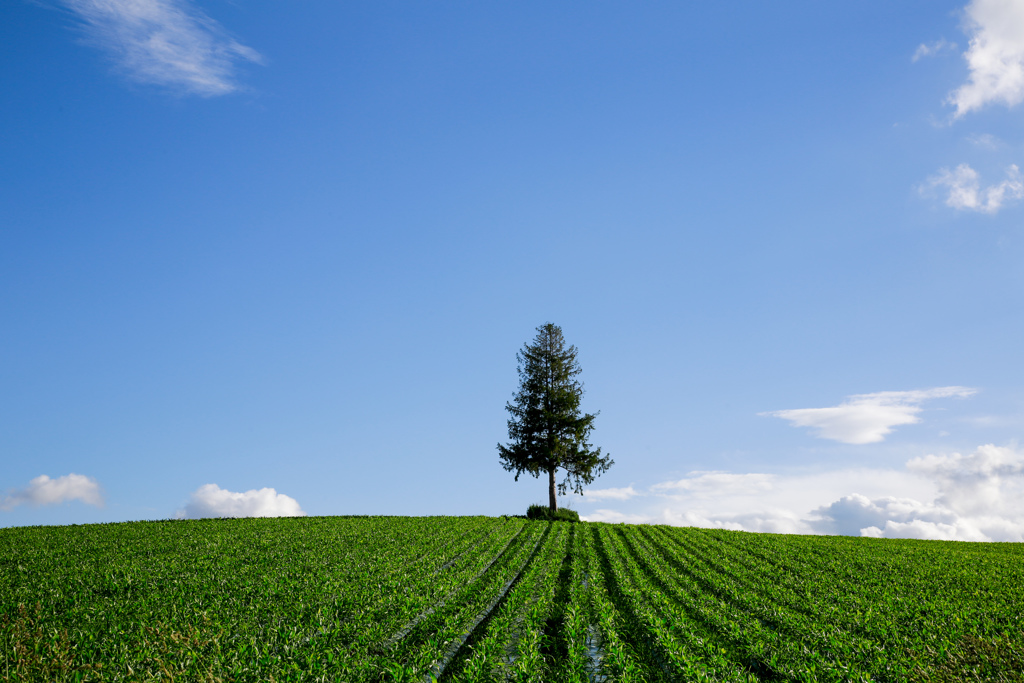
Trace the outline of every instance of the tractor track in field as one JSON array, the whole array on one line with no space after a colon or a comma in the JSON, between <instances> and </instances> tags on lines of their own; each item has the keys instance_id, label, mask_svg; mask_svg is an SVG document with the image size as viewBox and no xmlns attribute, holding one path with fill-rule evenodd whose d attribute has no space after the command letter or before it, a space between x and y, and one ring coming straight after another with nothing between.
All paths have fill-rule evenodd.
<instances>
[{"instance_id":1,"label":"tractor track in field","mask_svg":"<svg viewBox=\"0 0 1024 683\"><path fill-rule=\"evenodd\" d=\"M508 548L522 533L527 528L524 524L505 544L491 560L471 578L452 589L443 597L424 610L386 641L380 645L380 650L387 650L391 649L405 638L416 626L442 606L454 595L473 583L491 568L505 553Z\"/></svg>"},{"instance_id":2,"label":"tractor track in field","mask_svg":"<svg viewBox=\"0 0 1024 683\"><path fill-rule=\"evenodd\" d=\"M520 644L523 633L523 625L530 611L542 598L541 593L536 593L520 607L517 617L510 627L511 632L505 645L504 652L501 663L498 668L504 670L504 675L498 676L506 680L511 680L511 670L515 663L520 657ZM556 564L563 568L568 561L569 555L568 548L564 547L561 554L553 553L539 573L540 577L547 576L552 566Z\"/></svg>"},{"instance_id":3,"label":"tractor track in field","mask_svg":"<svg viewBox=\"0 0 1024 683\"><path fill-rule=\"evenodd\" d=\"M424 683L430 683L434 680L439 680L447 668L454 659L462 647L469 639L480 624L485 621L498 606L512 588L518 582L524 571L534 559L544 540L550 534L552 526L550 522L542 533L538 535L530 552L520 564L515 573L503 586L499 592L483 610L477 614L463 633L450 641L441 660L431 668L430 672L424 677Z\"/></svg>"},{"instance_id":4,"label":"tractor track in field","mask_svg":"<svg viewBox=\"0 0 1024 683\"><path fill-rule=\"evenodd\" d=\"M489 529L486 529L480 536L471 546L460 552L443 565L435 570L431 575L437 575L451 567L461 558L465 556L505 525L497 525Z\"/></svg>"}]
</instances>

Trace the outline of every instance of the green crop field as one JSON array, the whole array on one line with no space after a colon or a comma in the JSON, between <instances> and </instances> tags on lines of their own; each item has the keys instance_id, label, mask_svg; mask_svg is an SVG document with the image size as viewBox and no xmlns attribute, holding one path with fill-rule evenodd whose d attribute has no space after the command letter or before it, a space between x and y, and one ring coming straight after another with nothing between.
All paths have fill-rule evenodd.
<instances>
[{"instance_id":1,"label":"green crop field","mask_svg":"<svg viewBox=\"0 0 1024 683\"><path fill-rule=\"evenodd\" d=\"M518 518L307 518L179 521L0 529L0 679L7 681L424 681L717 681L960 681L965 680L1024 681L1024 547L1017 545L770 535L688 528L529 521Z\"/></svg>"}]
</instances>

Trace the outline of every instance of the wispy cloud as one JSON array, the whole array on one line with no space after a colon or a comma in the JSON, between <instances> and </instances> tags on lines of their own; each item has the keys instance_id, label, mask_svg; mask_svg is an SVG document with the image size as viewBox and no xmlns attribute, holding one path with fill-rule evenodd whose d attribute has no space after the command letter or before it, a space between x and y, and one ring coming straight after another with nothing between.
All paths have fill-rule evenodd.
<instances>
[{"instance_id":1,"label":"wispy cloud","mask_svg":"<svg viewBox=\"0 0 1024 683\"><path fill-rule=\"evenodd\" d=\"M139 82L163 86L182 92L206 96L222 95L237 90L236 67L240 61L261 62L262 58L256 51L239 43L227 35L220 25L186 0L59 0L79 17L88 41L111 55L117 66L130 78Z\"/></svg>"},{"instance_id":2,"label":"wispy cloud","mask_svg":"<svg viewBox=\"0 0 1024 683\"><path fill-rule=\"evenodd\" d=\"M997 137L991 134L985 133L967 135L967 141L980 148L991 150L996 150L1003 146L1003 142Z\"/></svg>"},{"instance_id":3,"label":"wispy cloud","mask_svg":"<svg viewBox=\"0 0 1024 683\"><path fill-rule=\"evenodd\" d=\"M1011 165L1007 170L1007 178L999 184L981 188L979 174L967 164L961 164L951 171L947 168L940 169L938 173L927 180L921 190L924 195L936 188L943 188L948 191L944 204L958 210L968 210L991 214L997 213L1007 202L1024 198L1024 180L1017 165Z\"/></svg>"},{"instance_id":4,"label":"wispy cloud","mask_svg":"<svg viewBox=\"0 0 1024 683\"><path fill-rule=\"evenodd\" d=\"M968 112L979 109L990 103L997 102L1012 107L1024 100L1024 5L1018 0L973 0L965 8L965 31L970 39L968 50L963 54L970 71L968 81L949 95L948 102L955 107L954 118L961 118Z\"/></svg>"},{"instance_id":5,"label":"wispy cloud","mask_svg":"<svg viewBox=\"0 0 1024 683\"><path fill-rule=\"evenodd\" d=\"M717 495L727 492L731 495L748 495L770 490L775 479L774 475L757 473L738 474L714 471L706 472L697 471L680 480L660 483L650 487L654 493L706 493L713 492Z\"/></svg>"},{"instance_id":6,"label":"wispy cloud","mask_svg":"<svg viewBox=\"0 0 1024 683\"><path fill-rule=\"evenodd\" d=\"M87 504L101 507L105 504L98 481L88 476L72 473L53 479L46 475L41 475L31 480L26 488L10 490L0 501L0 510L9 510L19 505L26 504L35 506L52 505L74 500L78 500Z\"/></svg>"},{"instance_id":7,"label":"wispy cloud","mask_svg":"<svg viewBox=\"0 0 1024 683\"><path fill-rule=\"evenodd\" d=\"M611 500L627 500L638 495L632 484L624 488L588 489L583 492L584 499L588 501Z\"/></svg>"},{"instance_id":8,"label":"wispy cloud","mask_svg":"<svg viewBox=\"0 0 1024 683\"><path fill-rule=\"evenodd\" d=\"M920 422L921 403L930 399L953 397L967 397L977 393L976 389L957 386L950 386L923 390L901 391L891 391L854 395L839 405L831 407L781 410L761 413L761 415L782 418L799 427L809 427L817 431L817 436L850 444L863 444L880 442L897 426Z\"/></svg>"},{"instance_id":9,"label":"wispy cloud","mask_svg":"<svg viewBox=\"0 0 1024 683\"><path fill-rule=\"evenodd\" d=\"M920 44L912 56L910 61L916 62L923 58L934 56L942 52L955 50L957 47L956 43L947 42L944 38L930 44Z\"/></svg>"},{"instance_id":10,"label":"wispy cloud","mask_svg":"<svg viewBox=\"0 0 1024 683\"><path fill-rule=\"evenodd\" d=\"M306 515L296 500L284 494L279 494L272 488L255 489L244 492L234 492L221 488L215 484L207 484L194 491L184 509L178 512L177 517L191 519L217 517L289 517Z\"/></svg>"}]
</instances>

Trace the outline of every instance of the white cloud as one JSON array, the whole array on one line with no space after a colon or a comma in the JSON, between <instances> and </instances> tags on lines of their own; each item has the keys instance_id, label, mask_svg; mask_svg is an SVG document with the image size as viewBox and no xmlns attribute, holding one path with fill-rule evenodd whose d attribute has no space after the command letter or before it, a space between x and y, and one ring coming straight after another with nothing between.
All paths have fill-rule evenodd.
<instances>
[{"instance_id":1,"label":"white cloud","mask_svg":"<svg viewBox=\"0 0 1024 683\"><path fill-rule=\"evenodd\" d=\"M1024 452L988 444L968 454L930 455L909 460L902 471L882 469L848 469L829 472L784 475L760 473L693 472L683 479L652 485L641 509L603 509L581 516L591 521L654 523L777 533L807 533L972 541L1024 541Z\"/></svg>"},{"instance_id":2,"label":"white cloud","mask_svg":"<svg viewBox=\"0 0 1024 683\"><path fill-rule=\"evenodd\" d=\"M626 510L601 509L583 516L592 521L628 521L780 533L819 533L806 518L814 508L825 506L853 490L859 490L874 496L882 496L894 488L921 498L935 497L938 493L933 483L906 471L870 469L846 469L837 471L784 475L764 473L692 472L682 479L659 483L637 493L638 500L625 504Z\"/></svg>"},{"instance_id":3,"label":"white cloud","mask_svg":"<svg viewBox=\"0 0 1024 683\"><path fill-rule=\"evenodd\" d=\"M708 517L691 511L678 511L667 508L662 511L660 522L675 526L695 526L703 528L719 528L764 533L806 534L810 532L806 523L799 515L789 510L775 508L750 513Z\"/></svg>"},{"instance_id":4,"label":"white cloud","mask_svg":"<svg viewBox=\"0 0 1024 683\"><path fill-rule=\"evenodd\" d=\"M907 470L935 481L939 493L932 503L923 503L911 498L884 498L873 500L858 495L848 496L814 512L821 518L813 523L820 531L871 536L976 541L1024 541L1024 455L1012 448L982 445L971 454L932 455L913 459L907 463Z\"/></svg>"},{"instance_id":5,"label":"white cloud","mask_svg":"<svg viewBox=\"0 0 1024 683\"><path fill-rule=\"evenodd\" d=\"M948 102L955 106L954 119L993 102L1000 102L1011 108L1024 100L1024 4L1017 0L972 0L965 9L965 31L970 39L968 50L963 54L969 68L969 80L949 95Z\"/></svg>"},{"instance_id":6,"label":"white cloud","mask_svg":"<svg viewBox=\"0 0 1024 683\"><path fill-rule=\"evenodd\" d=\"M922 503L912 498L902 498L887 496L872 500L866 496L854 493L843 497L827 506L820 507L812 513L816 518L810 524L819 533L850 535L864 535L863 529L884 527L888 524L907 524L915 521L930 524L939 524L948 526L957 519L957 515L952 511L944 507Z\"/></svg>"},{"instance_id":7,"label":"white cloud","mask_svg":"<svg viewBox=\"0 0 1024 683\"><path fill-rule=\"evenodd\" d=\"M794 426L814 428L819 437L851 444L865 444L883 441L886 435L892 432L893 427L920 422L921 403L930 399L950 397L966 397L974 394L978 390L957 386L951 386L924 390L902 391L891 391L854 395L838 406L819 408L793 409L767 412L760 415L777 417L790 421Z\"/></svg>"},{"instance_id":8,"label":"white cloud","mask_svg":"<svg viewBox=\"0 0 1024 683\"><path fill-rule=\"evenodd\" d=\"M11 490L0 500L0 510L9 510L21 504L40 505L53 505L68 501L77 500L87 504L102 507L104 502L100 486L96 480L87 476L72 473L52 479L45 474L32 479L26 488Z\"/></svg>"},{"instance_id":9,"label":"white cloud","mask_svg":"<svg viewBox=\"0 0 1024 683\"><path fill-rule=\"evenodd\" d=\"M861 535L866 537L881 538L905 538L925 540L949 540L972 541L978 542L991 540L983 536L976 534L969 528L962 528L956 525L931 522L916 519L909 522L901 522L887 521L883 529L873 526L861 530Z\"/></svg>"},{"instance_id":10,"label":"white cloud","mask_svg":"<svg viewBox=\"0 0 1024 683\"><path fill-rule=\"evenodd\" d=\"M1009 515L1024 515L1024 458L1021 453L1008 448L986 445L965 456L957 453L943 456L931 455L911 460L907 464L908 470L934 479L940 483L942 493L938 503L963 515L993 515L1000 518Z\"/></svg>"},{"instance_id":11,"label":"white cloud","mask_svg":"<svg viewBox=\"0 0 1024 683\"><path fill-rule=\"evenodd\" d=\"M1015 165L1008 166L1006 179L998 184L982 188L980 183L979 174L965 162L951 171L947 168L940 169L938 173L928 179L922 189L923 194L935 188L943 187L949 190L944 203L948 206L958 210L968 210L992 214L998 212L1006 202L1024 198L1024 183L1019 168Z\"/></svg>"},{"instance_id":12,"label":"white cloud","mask_svg":"<svg viewBox=\"0 0 1024 683\"><path fill-rule=\"evenodd\" d=\"M222 489L217 484L207 484L194 491L184 509L178 512L178 517L191 519L215 517L290 517L306 515L296 500L284 494L278 494L274 488L255 489L240 493Z\"/></svg>"},{"instance_id":13,"label":"white cloud","mask_svg":"<svg viewBox=\"0 0 1024 683\"><path fill-rule=\"evenodd\" d=\"M230 38L218 24L185 0L60 0L80 18L88 40L110 54L119 68L136 81L164 86L185 92L205 96L226 94L237 89L235 78L236 65L240 60L261 63L261 57L256 51Z\"/></svg>"},{"instance_id":14,"label":"white cloud","mask_svg":"<svg viewBox=\"0 0 1024 683\"><path fill-rule=\"evenodd\" d=\"M941 39L931 44L920 44L911 58L912 62L918 62L921 58L934 56L941 52L955 50L958 46L954 43L949 42L944 39Z\"/></svg>"},{"instance_id":15,"label":"white cloud","mask_svg":"<svg viewBox=\"0 0 1024 683\"><path fill-rule=\"evenodd\" d=\"M584 491L583 496L585 500L590 501L606 500L610 499L617 500L626 500L639 494L631 485L624 488L590 489Z\"/></svg>"}]
</instances>

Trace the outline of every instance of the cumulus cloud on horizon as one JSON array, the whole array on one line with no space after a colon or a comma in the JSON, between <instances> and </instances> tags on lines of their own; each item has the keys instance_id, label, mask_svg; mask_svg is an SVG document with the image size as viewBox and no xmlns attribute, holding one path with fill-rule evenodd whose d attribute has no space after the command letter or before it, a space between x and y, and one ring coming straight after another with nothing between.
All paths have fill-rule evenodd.
<instances>
[{"instance_id":1,"label":"cumulus cloud on horizon","mask_svg":"<svg viewBox=\"0 0 1024 683\"><path fill-rule=\"evenodd\" d=\"M964 9L964 29L969 38L969 48L964 54L969 70L968 80L949 95L947 102L955 107L954 118L960 118L969 112L980 109L991 103L1001 103L1011 108L1024 100L1024 4L1016 0L972 0Z\"/></svg>"},{"instance_id":2,"label":"cumulus cloud on horizon","mask_svg":"<svg viewBox=\"0 0 1024 683\"><path fill-rule=\"evenodd\" d=\"M880 442L898 426L920 422L921 404L926 400L951 397L967 397L977 393L976 389L957 386L949 386L923 390L901 391L887 391L849 396L846 401L836 406L821 408L790 409L766 412L759 415L781 418L788 421L794 426L812 428L818 437L850 444L864 444Z\"/></svg>"},{"instance_id":3,"label":"cumulus cloud on horizon","mask_svg":"<svg viewBox=\"0 0 1024 683\"><path fill-rule=\"evenodd\" d=\"M26 488L9 490L0 500L0 510L10 510L19 505L28 504L33 506L54 505L74 500L98 507L103 507L104 501L100 485L93 477L72 473L54 479L45 474L32 479Z\"/></svg>"},{"instance_id":4,"label":"cumulus cloud on horizon","mask_svg":"<svg viewBox=\"0 0 1024 683\"><path fill-rule=\"evenodd\" d=\"M220 25L186 0L58 0L76 15L88 42L110 55L119 70L134 81L167 87L181 92L206 96L223 95L237 90L236 74L238 62L262 63L262 57L254 50L232 39Z\"/></svg>"},{"instance_id":5,"label":"cumulus cloud on horizon","mask_svg":"<svg viewBox=\"0 0 1024 683\"><path fill-rule=\"evenodd\" d=\"M678 480L662 482L637 491L637 500L615 503L602 500L604 507L580 515L590 521L649 523L781 533L813 533L802 519L812 509L829 503L850 492L850 488L882 496L888 489L877 484L882 480L921 499L936 495L934 487L903 471L851 468L837 471L786 475L759 472L741 473L714 471L695 471ZM584 496L584 503L591 502Z\"/></svg>"},{"instance_id":6,"label":"cumulus cloud on horizon","mask_svg":"<svg viewBox=\"0 0 1024 683\"><path fill-rule=\"evenodd\" d=\"M903 470L850 469L810 474L783 475L760 473L693 472L682 480L659 483L637 494L648 497L644 510L601 508L580 516L589 521L652 523L777 533L823 534L943 540L1024 542L1024 451L986 443L968 454L931 455L910 459Z\"/></svg>"},{"instance_id":7,"label":"cumulus cloud on horizon","mask_svg":"<svg viewBox=\"0 0 1024 683\"><path fill-rule=\"evenodd\" d=\"M244 492L234 492L221 488L216 484L207 484L198 488L191 496L184 508L177 513L177 517L187 519L234 517L290 517L306 515L296 500L271 488L254 489Z\"/></svg>"},{"instance_id":8,"label":"cumulus cloud on horizon","mask_svg":"<svg viewBox=\"0 0 1024 683\"><path fill-rule=\"evenodd\" d=\"M887 497L871 500L859 495L849 496L815 512L821 521L811 523L814 527L845 534L869 536L978 541L1024 541L1024 454L1015 449L986 444L969 454L931 455L910 460L906 468L936 482L940 493L932 502L923 502L910 498Z\"/></svg>"}]
</instances>

